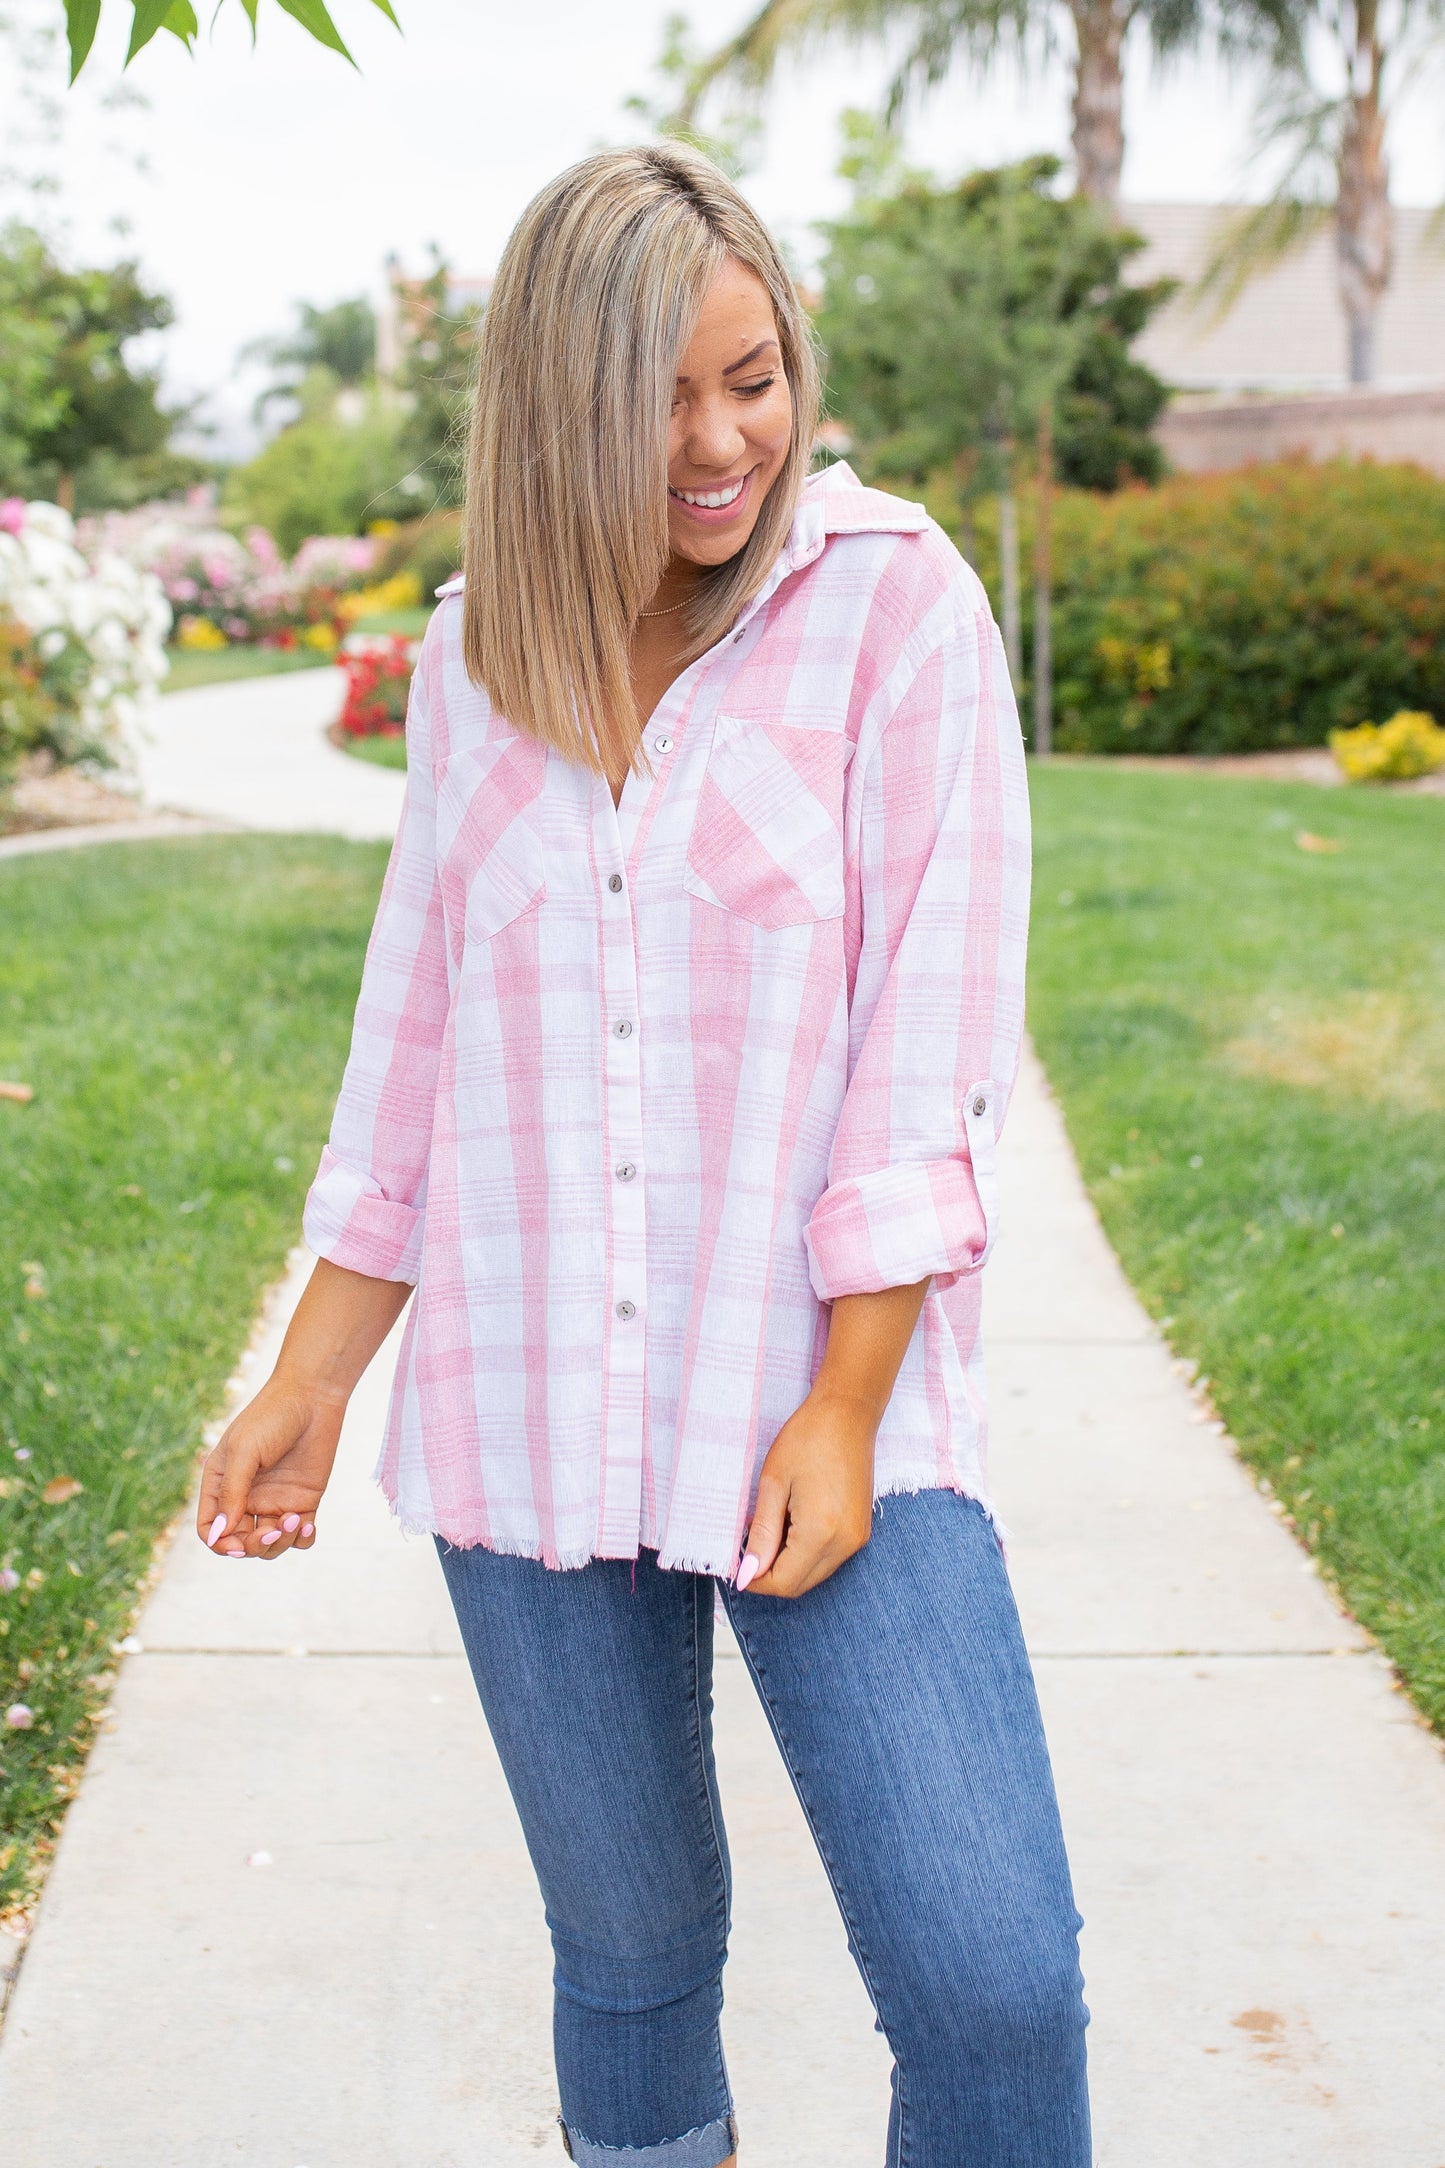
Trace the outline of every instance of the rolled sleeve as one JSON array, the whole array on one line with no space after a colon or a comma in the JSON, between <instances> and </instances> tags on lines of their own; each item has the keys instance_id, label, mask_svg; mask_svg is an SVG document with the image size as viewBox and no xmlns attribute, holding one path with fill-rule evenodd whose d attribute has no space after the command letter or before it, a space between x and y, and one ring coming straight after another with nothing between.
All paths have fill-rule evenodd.
<instances>
[{"instance_id":1,"label":"rolled sleeve","mask_svg":"<svg viewBox=\"0 0 1445 2168\"><path fill-rule=\"evenodd\" d=\"M993 1161L992 1083L974 1086L964 1119L969 1155L900 1164L829 1186L805 1230L812 1286L820 1300L914 1284L928 1277L944 1287L961 1274L980 1269L990 1252L998 1223Z\"/></svg>"},{"instance_id":2,"label":"rolled sleeve","mask_svg":"<svg viewBox=\"0 0 1445 2168\"><path fill-rule=\"evenodd\" d=\"M385 1197L368 1177L338 1159L329 1146L323 1149L319 1170L307 1198L303 1223L306 1242L315 1254L354 1272L414 1285L419 1275L425 1219L424 1209Z\"/></svg>"},{"instance_id":3,"label":"rolled sleeve","mask_svg":"<svg viewBox=\"0 0 1445 2168\"><path fill-rule=\"evenodd\" d=\"M427 681L435 659L441 610L433 619L411 688L407 727L408 766L406 796L364 967L348 1061L329 1137L303 1216L306 1242L318 1256L367 1276L416 1283L420 1270L436 1091L450 994L444 919L436 854L436 820Z\"/></svg>"},{"instance_id":4,"label":"rolled sleeve","mask_svg":"<svg viewBox=\"0 0 1445 2168\"><path fill-rule=\"evenodd\" d=\"M863 771L855 812L857 961L850 1015L850 1077L830 1159L829 1182L805 1229L811 1283L821 1301L931 1279L941 1288L986 1263L998 1226L995 1146L1016 1072L1022 1024L1029 876L1027 785L1017 714L997 630L971 574L972 605L922 660L881 730Z\"/></svg>"}]
</instances>

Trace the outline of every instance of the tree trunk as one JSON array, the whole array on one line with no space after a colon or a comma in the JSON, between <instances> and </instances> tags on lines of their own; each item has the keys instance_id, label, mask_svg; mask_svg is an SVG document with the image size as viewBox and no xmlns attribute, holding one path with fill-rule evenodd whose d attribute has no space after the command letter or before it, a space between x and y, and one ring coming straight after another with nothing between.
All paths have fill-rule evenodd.
<instances>
[{"instance_id":1,"label":"tree trunk","mask_svg":"<svg viewBox=\"0 0 1445 2168\"><path fill-rule=\"evenodd\" d=\"M1019 541L1016 500L1010 485L999 496L999 539L1002 598L1002 631L1011 680L1017 690L1022 677L1022 657Z\"/></svg>"},{"instance_id":2,"label":"tree trunk","mask_svg":"<svg viewBox=\"0 0 1445 2168\"><path fill-rule=\"evenodd\" d=\"M1383 53L1377 31L1377 0L1357 0L1353 44L1346 52L1351 74L1340 150L1335 221L1339 290L1348 326L1350 383L1371 383L1376 373L1375 339L1377 315L1393 269L1388 164L1384 150L1385 120L1380 94Z\"/></svg>"},{"instance_id":3,"label":"tree trunk","mask_svg":"<svg viewBox=\"0 0 1445 2168\"><path fill-rule=\"evenodd\" d=\"M1049 757L1052 747L1051 557L1051 519L1053 479L1051 404L1046 401L1040 409L1038 432L1038 494L1035 548L1034 657L1034 752L1037 758Z\"/></svg>"},{"instance_id":4,"label":"tree trunk","mask_svg":"<svg viewBox=\"0 0 1445 2168\"><path fill-rule=\"evenodd\" d=\"M75 501L75 476L69 472L63 472L58 477L56 489L56 504L67 513L73 514Z\"/></svg>"},{"instance_id":5,"label":"tree trunk","mask_svg":"<svg viewBox=\"0 0 1445 2168\"><path fill-rule=\"evenodd\" d=\"M1132 10L1128 0L1069 0L1077 37L1076 77L1072 106L1072 138L1077 192L1114 212L1118 207L1124 144L1123 121L1123 46Z\"/></svg>"},{"instance_id":6,"label":"tree trunk","mask_svg":"<svg viewBox=\"0 0 1445 2168\"><path fill-rule=\"evenodd\" d=\"M972 447L965 447L955 455L954 470L958 523L958 547L966 562L972 565L976 555L974 501L978 462L978 454Z\"/></svg>"}]
</instances>

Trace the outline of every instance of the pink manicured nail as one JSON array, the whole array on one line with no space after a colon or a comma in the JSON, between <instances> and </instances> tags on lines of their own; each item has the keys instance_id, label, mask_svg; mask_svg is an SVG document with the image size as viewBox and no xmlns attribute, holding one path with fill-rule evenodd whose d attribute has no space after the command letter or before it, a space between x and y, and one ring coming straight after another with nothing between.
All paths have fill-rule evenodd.
<instances>
[{"instance_id":1,"label":"pink manicured nail","mask_svg":"<svg viewBox=\"0 0 1445 2168\"><path fill-rule=\"evenodd\" d=\"M309 1539L314 1535L315 1531L314 1524L308 1524L302 1526L301 1533L304 1538Z\"/></svg>"},{"instance_id":2,"label":"pink manicured nail","mask_svg":"<svg viewBox=\"0 0 1445 2168\"><path fill-rule=\"evenodd\" d=\"M228 1543L218 1555L234 1558L243 1558L247 1555L243 1545L236 1543Z\"/></svg>"},{"instance_id":3,"label":"pink manicured nail","mask_svg":"<svg viewBox=\"0 0 1445 2168\"><path fill-rule=\"evenodd\" d=\"M739 1593L745 1590L760 1571L760 1562L754 1554L748 1553L743 1557L735 1578L735 1586Z\"/></svg>"},{"instance_id":4,"label":"pink manicured nail","mask_svg":"<svg viewBox=\"0 0 1445 2168\"><path fill-rule=\"evenodd\" d=\"M274 1530L262 1535L260 1539L262 1546L269 1546L280 1540L281 1530Z\"/></svg>"},{"instance_id":5,"label":"pink manicured nail","mask_svg":"<svg viewBox=\"0 0 1445 2168\"><path fill-rule=\"evenodd\" d=\"M227 1525L227 1516L222 1512L216 1516L211 1526L207 1539L208 1547L214 1547Z\"/></svg>"},{"instance_id":6,"label":"pink manicured nail","mask_svg":"<svg viewBox=\"0 0 1445 2168\"><path fill-rule=\"evenodd\" d=\"M291 1513L282 1518L281 1529L288 1533L293 1533L300 1527L300 1515L295 1513Z\"/></svg>"}]
</instances>

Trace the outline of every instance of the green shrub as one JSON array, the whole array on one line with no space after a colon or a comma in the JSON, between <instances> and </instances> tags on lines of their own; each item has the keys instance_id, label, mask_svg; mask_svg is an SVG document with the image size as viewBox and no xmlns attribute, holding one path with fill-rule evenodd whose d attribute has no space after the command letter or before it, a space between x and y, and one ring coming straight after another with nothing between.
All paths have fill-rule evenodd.
<instances>
[{"instance_id":1,"label":"green shrub","mask_svg":"<svg viewBox=\"0 0 1445 2168\"><path fill-rule=\"evenodd\" d=\"M1331 732L1404 707L1445 715L1445 483L1412 466L1289 463L1212 476L1176 476L1156 488L1107 496L1062 491L1054 507L1054 620L1055 744L1064 751L1213 754L1325 743ZM999 608L996 525L991 505L979 520L972 555ZM1022 499L1025 656L1032 652L1032 492Z\"/></svg>"},{"instance_id":2,"label":"green shrub","mask_svg":"<svg viewBox=\"0 0 1445 2168\"><path fill-rule=\"evenodd\" d=\"M252 460L233 471L226 484L222 504L228 520L238 527L254 523L270 530L284 554L291 555L312 535L362 533L371 520L388 513L409 465L399 443L403 415L373 400L352 420L320 407L305 414L270 440Z\"/></svg>"}]
</instances>

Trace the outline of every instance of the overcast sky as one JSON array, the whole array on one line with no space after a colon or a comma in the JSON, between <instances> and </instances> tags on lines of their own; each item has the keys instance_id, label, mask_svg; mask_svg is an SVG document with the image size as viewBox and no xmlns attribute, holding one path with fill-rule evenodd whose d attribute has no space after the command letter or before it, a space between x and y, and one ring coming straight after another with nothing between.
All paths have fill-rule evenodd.
<instances>
[{"instance_id":1,"label":"overcast sky","mask_svg":"<svg viewBox=\"0 0 1445 2168\"><path fill-rule=\"evenodd\" d=\"M50 156L62 188L48 215L66 226L73 250L112 257L123 244L176 303L178 323L165 340L167 379L178 393L205 392L227 448L241 449L255 379L237 375L236 352L251 338L286 326L293 302L378 291L389 250L420 270L433 240L459 272L489 271L520 208L552 173L600 143L629 141L638 131L622 109L627 94L647 89L669 0L395 0L406 34L400 38L364 0L333 0L334 12L360 63L359 72L316 48L279 9L265 4L254 55L237 0L228 0L194 60L164 35L138 59L128 79L146 98L146 110L106 111L103 96L118 81L120 5L108 0L95 62L65 104L65 136ZM1225 201L1246 193L1250 85L1195 59L1158 75L1141 48L1128 75L1126 199ZM847 106L876 104L888 74L878 51L817 57L781 76L769 100L762 160L744 185L805 261L815 251L811 223L839 207L837 115ZM962 73L930 95L909 122L909 154L946 174L1067 143L1068 77L1057 65L1025 86L1007 69L982 86ZM1406 113L1393 143L1396 201L1435 202L1445 193L1445 154L1433 99ZM728 34L756 0L693 0L692 21L709 44ZM61 0L8 0L33 21L58 20ZM0 134L15 117L14 72L0 90ZM112 227L118 217L130 230L122 245Z\"/></svg>"}]
</instances>

